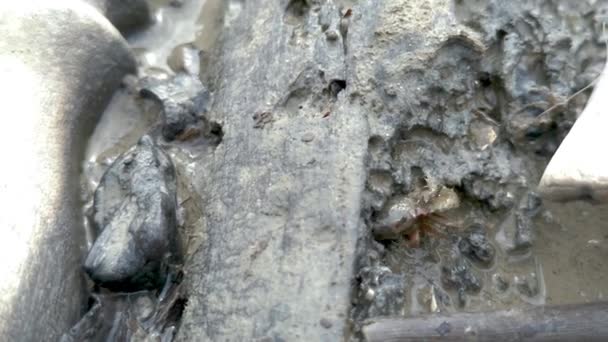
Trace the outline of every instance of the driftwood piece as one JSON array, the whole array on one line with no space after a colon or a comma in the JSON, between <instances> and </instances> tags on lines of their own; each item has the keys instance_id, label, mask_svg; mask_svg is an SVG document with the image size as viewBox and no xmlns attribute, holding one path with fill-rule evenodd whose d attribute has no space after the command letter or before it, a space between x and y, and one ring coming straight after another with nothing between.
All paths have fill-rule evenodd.
<instances>
[{"instance_id":1,"label":"driftwood piece","mask_svg":"<svg viewBox=\"0 0 608 342\"><path fill-rule=\"evenodd\" d=\"M209 119L222 124L223 138L212 155L200 159L196 166L195 183L203 201L206 239L188 267L189 281L189 299L178 336L180 341L337 341L343 337L350 301L350 291L357 240L361 234L360 207L365 175L364 168L367 140L366 121L362 109L352 109L345 89L344 47L339 36L328 40L321 25L329 25L328 30L338 30L340 11L329 1L318 12L312 11L304 1L294 1L288 7L285 1L267 1L244 2L241 8L231 6L228 10L226 28L222 34L218 62L214 69L219 73Z\"/></svg>"}]
</instances>

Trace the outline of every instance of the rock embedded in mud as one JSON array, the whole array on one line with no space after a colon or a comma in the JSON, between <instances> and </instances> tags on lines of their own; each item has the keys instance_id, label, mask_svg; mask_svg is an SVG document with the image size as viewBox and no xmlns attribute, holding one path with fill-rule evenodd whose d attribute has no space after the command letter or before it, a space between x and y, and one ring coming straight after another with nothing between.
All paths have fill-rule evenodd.
<instances>
[{"instance_id":1,"label":"rock embedded in mud","mask_svg":"<svg viewBox=\"0 0 608 342\"><path fill-rule=\"evenodd\" d=\"M487 238L484 228L480 225L473 225L466 236L459 241L458 246L460 252L472 261L480 264L484 266L489 266L493 261L496 253L494 248Z\"/></svg>"},{"instance_id":2,"label":"rock embedded in mud","mask_svg":"<svg viewBox=\"0 0 608 342\"><path fill-rule=\"evenodd\" d=\"M491 146L495 142L498 137L498 128L494 125L490 123L479 120L477 120L470 123L469 134L470 140L472 144L475 148L483 151Z\"/></svg>"},{"instance_id":3,"label":"rock embedded in mud","mask_svg":"<svg viewBox=\"0 0 608 342\"><path fill-rule=\"evenodd\" d=\"M181 73L166 79L162 79L151 77L145 77L140 82L140 94L144 97L148 97L153 99L162 105L162 136L169 141L178 140L185 140L194 135L211 133L215 126L206 120L204 116L209 100L209 93L199 79L197 75L193 75Z\"/></svg>"},{"instance_id":4,"label":"rock embedded in mud","mask_svg":"<svg viewBox=\"0 0 608 342\"><path fill-rule=\"evenodd\" d=\"M85 270L94 281L108 287L127 289L156 287L162 283L165 277L165 272L162 267L165 262L175 262L181 259L176 224L176 176L173 164L169 158L154 142L150 136L143 136L139 142L116 160L104 174L94 195L94 223L100 232L85 261Z\"/></svg>"}]
</instances>

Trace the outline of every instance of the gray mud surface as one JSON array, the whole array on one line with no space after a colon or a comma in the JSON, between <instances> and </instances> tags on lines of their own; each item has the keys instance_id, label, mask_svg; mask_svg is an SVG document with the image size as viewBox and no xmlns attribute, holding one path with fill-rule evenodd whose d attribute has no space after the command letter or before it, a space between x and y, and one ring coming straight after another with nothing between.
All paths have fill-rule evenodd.
<instances>
[{"instance_id":1,"label":"gray mud surface","mask_svg":"<svg viewBox=\"0 0 608 342\"><path fill-rule=\"evenodd\" d=\"M584 106L591 89L570 100L570 96L591 83L599 75L606 57L602 27L608 2L598 1L334 0L197 1L153 1L153 9L174 20L129 39L140 55L140 74L119 91L91 142L84 170L85 197L90 197L104 168L149 131L173 161L177 174L178 232L186 253L179 293L169 305L180 313L162 316L163 305L156 313L174 323L162 327L165 335L180 340L332 341L358 339L360 323L375 316L411 316L433 312L472 312L533 305L591 302L602 299L608 288L608 220L606 208L585 203L544 204L534 192L543 169ZM172 96L141 97L142 79L173 80L175 74L193 70L191 59L166 62L167 58L188 58L182 44L200 49L200 77L205 94L205 110L191 104L171 113L166 104L181 101ZM165 125L172 120L184 125L168 133ZM119 127L107 123L120 119Z\"/></svg>"}]
</instances>

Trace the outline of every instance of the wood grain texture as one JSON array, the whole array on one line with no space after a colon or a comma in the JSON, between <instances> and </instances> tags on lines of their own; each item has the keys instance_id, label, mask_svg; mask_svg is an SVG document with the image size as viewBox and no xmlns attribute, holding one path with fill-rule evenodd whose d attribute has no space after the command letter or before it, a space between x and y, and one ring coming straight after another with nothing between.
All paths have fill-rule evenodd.
<instances>
[{"instance_id":1,"label":"wood grain texture","mask_svg":"<svg viewBox=\"0 0 608 342\"><path fill-rule=\"evenodd\" d=\"M562 341L608 341L608 302L596 303L528 308L493 312L471 313L461 313L446 315L430 315L407 319L401 318L388 318L369 321L363 328L363 333L368 342L383 341L389 342L406 341Z\"/></svg>"}]
</instances>

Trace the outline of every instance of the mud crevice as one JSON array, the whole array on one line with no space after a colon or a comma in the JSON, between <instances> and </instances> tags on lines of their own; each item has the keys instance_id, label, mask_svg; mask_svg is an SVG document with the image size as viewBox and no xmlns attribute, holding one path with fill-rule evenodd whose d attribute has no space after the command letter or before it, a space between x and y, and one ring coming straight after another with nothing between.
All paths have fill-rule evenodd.
<instances>
[{"instance_id":1,"label":"mud crevice","mask_svg":"<svg viewBox=\"0 0 608 342\"><path fill-rule=\"evenodd\" d=\"M508 258L530 252L534 244L536 203L525 198L536 198L532 190L543 168L584 104L584 97L546 114L547 109L588 84L577 75L601 66L603 52L594 42L598 32L588 26L590 36L583 37L561 25L570 19L563 16L555 3L539 0L516 6L497 1L485 2L454 1L455 18L466 28L443 39L431 54L425 50L419 64L408 60L401 69L394 68L401 62L398 58L391 63L380 60L370 84L371 91L360 93L359 98L368 98L372 127L391 127L380 135L372 130L368 145L368 172L362 217L370 231L387 221L390 213L398 213L399 206L407 208L395 225L403 233L381 244L369 241L368 252L360 260L359 287L355 287L352 316L355 321L383 314L377 307L382 306L392 315L413 315L421 313L504 308L529 302L543 302L542 276L533 257L524 258L517 267L504 263ZM444 212L429 206L426 196L433 189L448 188L459 200L459 205ZM391 281L381 281L387 274L406 275L403 292L395 293ZM485 241L500 252L470 251L471 241ZM481 267L471 255L492 255L491 267ZM383 292L397 302L406 301L402 307L392 309L378 293ZM418 224L418 232L404 227L407 215ZM442 214L430 224L443 234L432 233L427 220L435 213ZM369 268L385 275L375 275L376 285L369 286ZM568 4L572 9L586 14L593 10L581 5ZM412 241L413 232L420 241ZM365 295L371 289L376 295Z\"/></svg>"},{"instance_id":2,"label":"mud crevice","mask_svg":"<svg viewBox=\"0 0 608 342\"><path fill-rule=\"evenodd\" d=\"M289 0L285 10L284 19L287 24L291 25L295 25L303 23L306 17L311 9L311 5L309 0Z\"/></svg>"}]
</instances>

